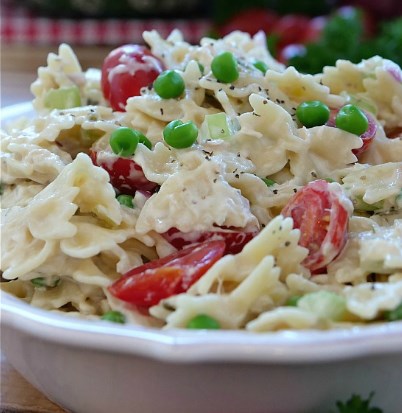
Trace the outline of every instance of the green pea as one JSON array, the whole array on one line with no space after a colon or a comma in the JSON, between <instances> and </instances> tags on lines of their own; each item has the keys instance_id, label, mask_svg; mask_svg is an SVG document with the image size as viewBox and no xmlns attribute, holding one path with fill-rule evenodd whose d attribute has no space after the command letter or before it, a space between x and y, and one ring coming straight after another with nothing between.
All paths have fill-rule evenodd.
<instances>
[{"instance_id":1,"label":"green pea","mask_svg":"<svg viewBox=\"0 0 402 413\"><path fill-rule=\"evenodd\" d=\"M186 327L189 329L220 329L220 323L215 319L205 314L199 314L188 322Z\"/></svg>"},{"instance_id":2,"label":"green pea","mask_svg":"<svg viewBox=\"0 0 402 413\"><path fill-rule=\"evenodd\" d=\"M296 114L297 118L302 125L309 128L316 126L324 125L329 119L330 114L330 110L327 105L320 101L316 100L314 101L306 101L299 104L296 110Z\"/></svg>"},{"instance_id":3,"label":"green pea","mask_svg":"<svg viewBox=\"0 0 402 413\"><path fill-rule=\"evenodd\" d=\"M196 125L191 121L184 123L180 120L174 120L167 125L164 129L163 134L165 142L170 146L179 149L191 147L195 142L198 136L198 129Z\"/></svg>"},{"instance_id":4,"label":"green pea","mask_svg":"<svg viewBox=\"0 0 402 413\"><path fill-rule=\"evenodd\" d=\"M395 321L402 320L402 301L395 309L388 311L387 310L384 314L385 319L388 321Z\"/></svg>"},{"instance_id":5,"label":"green pea","mask_svg":"<svg viewBox=\"0 0 402 413\"><path fill-rule=\"evenodd\" d=\"M120 204L130 208L134 208L133 197L130 195L125 195L121 194L123 195L118 195L116 199L117 199Z\"/></svg>"},{"instance_id":6,"label":"green pea","mask_svg":"<svg viewBox=\"0 0 402 413\"><path fill-rule=\"evenodd\" d=\"M185 89L185 84L183 79L180 74L173 70L166 70L159 75L154 82L153 86L155 91L161 98L165 99L176 98L182 95Z\"/></svg>"},{"instance_id":7,"label":"green pea","mask_svg":"<svg viewBox=\"0 0 402 413\"><path fill-rule=\"evenodd\" d=\"M268 69L269 69L268 65L264 62L260 60L259 60L255 62L254 61L253 66L264 74L265 74Z\"/></svg>"},{"instance_id":8,"label":"green pea","mask_svg":"<svg viewBox=\"0 0 402 413\"><path fill-rule=\"evenodd\" d=\"M369 124L368 120L366 116L363 111L356 106L351 104L347 104L340 109L337 114L335 118L335 124L338 128L357 135L362 135L367 131Z\"/></svg>"},{"instance_id":9,"label":"green pea","mask_svg":"<svg viewBox=\"0 0 402 413\"><path fill-rule=\"evenodd\" d=\"M108 321L116 323L125 324L125 317L121 312L117 311L108 311L100 318L103 320Z\"/></svg>"},{"instance_id":10,"label":"green pea","mask_svg":"<svg viewBox=\"0 0 402 413\"><path fill-rule=\"evenodd\" d=\"M232 53L228 52L223 52L213 58L211 65L211 69L213 74L216 78L218 80L224 83L229 83L233 82L238 79L239 75L238 67L237 66L237 62Z\"/></svg>"},{"instance_id":11,"label":"green pea","mask_svg":"<svg viewBox=\"0 0 402 413\"><path fill-rule=\"evenodd\" d=\"M261 178L264 183L269 187L274 185L277 183L273 180L268 178Z\"/></svg>"},{"instance_id":12,"label":"green pea","mask_svg":"<svg viewBox=\"0 0 402 413\"><path fill-rule=\"evenodd\" d=\"M142 133L127 127L120 127L112 132L109 142L112 150L116 155L128 157L134 154L139 142L139 136Z\"/></svg>"}]
</instances>

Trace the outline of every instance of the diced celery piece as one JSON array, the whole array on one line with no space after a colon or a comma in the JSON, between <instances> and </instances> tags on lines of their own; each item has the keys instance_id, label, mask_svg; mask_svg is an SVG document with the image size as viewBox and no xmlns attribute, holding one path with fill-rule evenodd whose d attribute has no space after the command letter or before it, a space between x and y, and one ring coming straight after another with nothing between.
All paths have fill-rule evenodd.
<instances>
[{"instance_id":1,"label":"diced celery piece","mask_svg":"<svg viewBox=\"0 0 402 413\"><path fill-rule=\"evenodd\" d=\"M206 115L206 119L211 139L223 139L228 138L231 134L226 114L223 112L214 114Z\"/></svg>"},{"instance_id":2,"label":"diced celery piece","mask_svg":"<svg viewBox=\"0 0 402 413\"><path fill-rule=\"evenodd\" d=\"M383 200L372 204L367 203L364 201L362 196L356 196L354 200L353 199L354 208L355 210L362 211L372 212L383 208L384 204Z\"/></svg>"},{"instance_id":3,"label":"diced celery piece","mask_svg":"<svg viewBox=\"0 0 402 413\"><path fill-rule=\"evenodd\" d=\"M44 103L47 108L54 109L66 109L81 106L81 100L79 88L75 86L70 87L64 87L57 89L51 89L47 91L44 97Z\"/></svg>"},{"instance_id":4,"label":"diced celery piece","mask_svg":"<svg viewBox=\"0 0 402 413\"><path fill-rule=\"evenodd\" d=\"M346 301L344 297L333 292L323 290L315 292L309 293L300 298L297 303L297 307L308 311L316 315L321 318L336 321L342 320L346 311Z\"/></svg>"}]
</instances>

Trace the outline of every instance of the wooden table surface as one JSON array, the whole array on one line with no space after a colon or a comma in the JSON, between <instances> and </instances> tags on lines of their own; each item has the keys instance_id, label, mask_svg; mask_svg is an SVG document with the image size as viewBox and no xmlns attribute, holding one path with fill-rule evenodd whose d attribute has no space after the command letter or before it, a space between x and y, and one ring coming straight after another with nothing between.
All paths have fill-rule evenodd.
<instances>
[{"instance_id":1,"label":"wooden table surface","mask_svg":"<svg viewBox=\"0 0 402 413\"><path fill-rule=\"evenodd\" d=\"M47 53L57 51L57 46L50 47L30 47L18 45L9 46L3 44L1 52L1 107L7 106L31 100L32 96L29 89L31 83L35 80L38 67L46 64ZM1 373L0 388L0 413L64 413L65 411L50 401L20 376L7 361L5 357L0 352L0 369ZM109 49L93 47L89 48L81 47L76 50L77 54L84 69L91 67L99 67Z\"/></svg>"}]
</instances>

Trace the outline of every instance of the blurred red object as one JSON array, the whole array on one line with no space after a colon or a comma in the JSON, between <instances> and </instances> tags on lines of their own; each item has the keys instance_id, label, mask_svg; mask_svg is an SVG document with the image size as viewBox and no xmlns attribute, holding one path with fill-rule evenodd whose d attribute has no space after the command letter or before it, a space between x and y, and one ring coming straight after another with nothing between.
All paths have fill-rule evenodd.
<instances>
[{"instance_id":1,"label":"blurred red object","mask_svg":"<svg viewBox=\"0 0 402 413\"><path fill-rule=\"evenodd\" d=\"M280 17L274 12L266 9L254 8L249 8L251 9L243 10L234 16L226 23L218 29L220 35L223 36L233 31L238 30L254 35L259 31L262 30L267 33L270 33Z\"/></svg>"}]
</instances>

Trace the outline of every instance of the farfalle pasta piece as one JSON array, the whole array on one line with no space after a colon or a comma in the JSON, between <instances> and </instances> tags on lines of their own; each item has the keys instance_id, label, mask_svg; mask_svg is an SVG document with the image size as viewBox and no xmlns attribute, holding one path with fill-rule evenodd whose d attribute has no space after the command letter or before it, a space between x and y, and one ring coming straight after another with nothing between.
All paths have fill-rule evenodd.
<instances>
[{"instance_id":1,"label":"farfalle pasta piece","mask_svg":"<svg viewBox=\"0 0 402 413\"><path fill-rule=\"evenodd\" d=\"M250 103L254 111L242 114L239 118L241 128L239 132L231 138L231 145L245 157L251 160L255 165L257 175L264 177L275 173L283 169L288 161L288 151L297 151L303 148L303 141L296 135L296 127L290 115L282 108L271 101L263 97L253 93L250 97Z\"/></svg>"},{"instance_id":2,"label":"farfalle pasta piece","mask_svg":"<svg viewBox=\"0 0 402 413\"><path fill-rule=\"evenodd\" d=\"M339 169L343 168L357 161L356 157L352 152L352 150L361 146L362 142L358 136L346 132L339 129L326 126L319 126L311 128L301 128L297 130L297 135L302 138L303 144L299 146L299 150L292 151L289 155L289 160L290 170L295 177L297 177L300 183L304 184L317 178L328 178L333 176L333 171Z\"/></svg>"},{"instance_id":3,"label":"farfalle pasta piece","mask_svg":"<svg viewBox=\"0 0 402 413\"><path fill-rule=\"evenodd\" d=\"M257 220L250 212L248 200L241 195L240 191L233 188L222 178L222 166L210 159L205 159L201 154L188 153L186 157L182 156L183 168L172 175L164 182L159 191L147 201L141 211L136 227L138 233L145 233L152 230L162 233L173 227L185 232L196 230L212 229L214 225L231 227L245 227L250 224L257 225ZM216 203L216 199L221 200Z\"/></svg>"},{"instance_id":4,"label":"farfalle pasta piece","mask_svg":"<svg viewBox=\"0 0 402 413\"><path fill-rule=\"evenodd\" d=\"M252 308L255 303L260 297L268 295L275 285L279 283L280 268L274 266L274 258L271 256L267 256L262 259L250 273L234 290L227 294L208 294L197 296L182 294L166 300L166 306L175 309L164 317L166 322L166 328L177 327L185 327L192 318L199 314L206 314L218 320L222 328L230 329L234 329L243 327L247 318L252 312ZM151 309L151 314L157 317L160 315L163 316L164 310L157 307Z\"/></svg>"},{"instance_id":5,"label":"farfalle pasta piece","mask_svg":"<svg viewBox=\"0 0 402 413\"><path fill-rule=\"evenodd\" d=\"M299 308L285 307L280 307L273 310L261 313L257 318L249 322L246 326L247 330L256 332L273 331L288 329L296 330L316 328L319 326L319 318L313 313Z\"/></svg>"},{"instance_id":6,"label":"farfalle pasta piece","mask_svg":"<svg viewBox=\"0 0 402 413\"><path fill-rule=\"evenodd\" d=\"M38 112L47 111L52 108L46 107L45 98L47 93L53 89L77 87L82 104L93 103L105 104L105 101L100 90L100 70L96 69L92 69L85 72L82 69L77 57L71 47L67 44L63 43L58 47L58 53L49 53L46 67L40 67L38 70L38 78L31 86L31 91L35 97L33 105Z\"/></svg>"},{"instance_id":7,"label":"farfalle pasta piece","mask_svg":"<svg viewBox=\"0 0 402 413\"><path fill-rule=\"evenodd\" d=\"M283 72L267 71L265 77L268 83L273 84L284 93L286 99L296 103L299 103L304 101L319 100L331 107L339 107L345 103L345 98L339 95L333 94L332 95L329 87L319 83L314 76L307 74L301 74L293 67L288 67Z\"/></svg>"},{"instance_id":8,"label":"farfalle pasta piece","mask_svg":"<svg viewBox=\"0 0 402 413\"><path fill-rule=\"evenodd\" d=\"M349 168L339 172L343 175L342 180L344 190L354 203L356 210L389 211L398 209L398 202L398 197L402 190L402 162L390 162L372 166L368 165L358 165L354 168Z\"/></svg>"},{"instance_id":9,"label":"farfalle pasta piece","mask_svg":"<svg viewBox=\"0 0 402 413\"><path fill-rule=\"evenodd\" d=\"M56 144L48 143L43 146L33 142L27 137L22 136L18 138L4 135L1 140L1 178L3 183L8 184L15 184L28 179L39 184L47 184L54 180L65 166L71 161L71 157L68 153L61 151Z\"/></svg>"},{"instance_id":10,"label":"farfalle pasta piece","mask_svg":"<svg viewBox=\"0 0 402 413\"><path fill-rule=\"evenodd\" d=\"M389 283L364 283L351 287L345 287L344 295L346 298L346 303L348 311L364 320L372 320L381 315L382 312L396 308L402 301L402 281L395 281L397 282Z\"/></svg>"},{"instance_id":11,"label":"farfalle pasta piece","mask_svg":"<svg viewBox=\"0 0 402 413\"><path fill-rule=\"evenodd\" d=\"M219 290L225 281L239 283L245 279L264 257L273 255L276 259L276 264L282 271L281 277L286 277L287 274L303 271L300 264L307 254L307 250L302 247L298 246L299 231L292 228L292 221L289 217L285 219L281 216L277 216L253 239L249 242L239 254L233 256L229 255L224 257L219 261L196 283L191 288L189 292L193 294L205 294L214 289Z\"/></svg>"}]
</instances>

